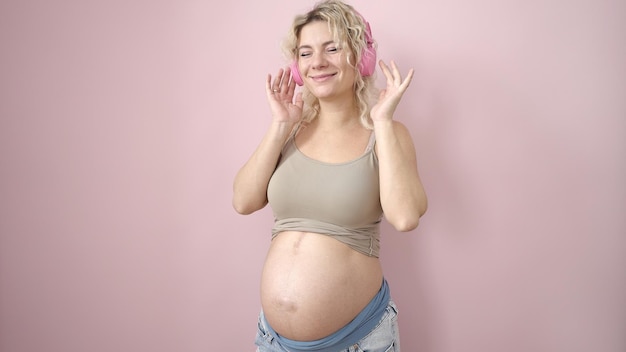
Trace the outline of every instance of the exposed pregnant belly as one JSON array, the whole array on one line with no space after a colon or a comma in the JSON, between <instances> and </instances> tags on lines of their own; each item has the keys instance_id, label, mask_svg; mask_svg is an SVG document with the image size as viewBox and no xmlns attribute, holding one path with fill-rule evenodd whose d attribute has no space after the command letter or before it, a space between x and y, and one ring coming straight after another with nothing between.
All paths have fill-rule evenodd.
<instances>
[{"instance_id":1,"label":"exposed pregnant belly","mask_svg":"<svg viewBox=\"0 0 626 352\"><path fill-rule=\"evenodd\" d=\"M321 234L288 231L278 234L272 242L264 265L261 283L261 299L265 317L274 330L285 338L301 341L311 341L325 337L339 330L353 319L369 302L379 290L382 282L382 269L378 258L365 256L331 237Z\"/></svg>"}]
</instances>

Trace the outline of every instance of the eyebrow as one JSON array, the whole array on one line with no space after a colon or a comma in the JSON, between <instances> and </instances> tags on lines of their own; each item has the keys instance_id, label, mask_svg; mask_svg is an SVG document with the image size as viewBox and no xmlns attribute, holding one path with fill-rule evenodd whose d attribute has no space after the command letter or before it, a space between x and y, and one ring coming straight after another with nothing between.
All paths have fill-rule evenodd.
<instances>
[{"instance_id":1,"label":"eyebrow","mask_svg":"<svg viewBox=\"0 0 626 352\"><path fill-rule=\"evenodd\" d=\"M302 49L312 49L312 46L310 45L302 45L297 48L297 51L300 51ZM330 40L323 43L322 46L324 47L331 44L335 44L336 42L334 40Z\"/></svg>"}]
</instances>

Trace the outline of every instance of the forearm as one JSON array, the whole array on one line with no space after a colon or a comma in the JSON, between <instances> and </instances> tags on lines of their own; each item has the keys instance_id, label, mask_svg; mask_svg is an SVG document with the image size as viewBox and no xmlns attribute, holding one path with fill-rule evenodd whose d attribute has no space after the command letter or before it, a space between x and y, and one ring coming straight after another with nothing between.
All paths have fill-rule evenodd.
<instances>
[{"instance_id":1,"label":"forearm","mask_svg":"<svg viewBox=\"0 0 626 352\"><path fill-rule=\"evenodd\" d=\"M374 125L377 143L377 153L379 161L380 193L383 210L388 221L399 231L409 231L417 227L420 218L427 209L427 199L418 173L414 147L409 134L405 127L401 124L392 120L376 121Z\"/></svg>"},{"instance_id":2,"label":"forearm","mask_svg":"<svg viewBox=\"0 0 626 352\"><path fill-rule=\"evenodd\" d=\"M253 154L236 175L233 186L233 206L238 213L245 214L249 214L262 208L267 204L267 186L277 164L282 148L292 129L293 125L286 123L273 122L259 145Z\"/></svg>"}]
</instances>

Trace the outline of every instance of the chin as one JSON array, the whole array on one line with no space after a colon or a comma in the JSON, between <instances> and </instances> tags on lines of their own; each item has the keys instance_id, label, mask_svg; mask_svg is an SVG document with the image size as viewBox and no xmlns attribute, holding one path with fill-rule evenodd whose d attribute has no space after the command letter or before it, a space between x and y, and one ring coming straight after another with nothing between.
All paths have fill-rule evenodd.
<instances>
[{"instance_id":1,"label":"chin","mask_svg":"<svg viewBox=\"0 0 626 352\"><path fill-rule=\"evenodd\" d=\"M328 97L333 95L334 93L335 92L331 89L326 87L313 87L309 88L310 93L319 99L320 98Z\"/></svg>"}]
</instances>

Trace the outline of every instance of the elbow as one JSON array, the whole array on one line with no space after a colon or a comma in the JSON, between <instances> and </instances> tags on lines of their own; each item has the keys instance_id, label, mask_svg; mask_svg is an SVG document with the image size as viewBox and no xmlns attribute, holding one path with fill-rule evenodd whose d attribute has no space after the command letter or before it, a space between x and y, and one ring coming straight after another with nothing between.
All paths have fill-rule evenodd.
<instances>
[{"instance_id":1,"label":"elbow","mask_svg":"<svg viewBox=\"0 0 626 352\"><path fill-rule=\"evenodd\" d=\"M253 211L250 207L249 207L244 204L243 204L233 201L233 207L236 212L242 215L248 215L254 212Z\"/></svg>"},{"instance_id":2,"label":"elbow","mask_svg":"<svg viewBox=\"0 0 626 352\"><path fill-rule=\"evenodd\" d=\"M408 232L413 230L417 228L419 224L420 214L416 212L412 212L410 213L401 214L397 214L394 216L387 216L387 220L394 228L396 230L400 232Z\"/></svg>"},{"instance_id":3,"label":"elbow","mask_svg":"<svg viewBox=\"0 0 626 352\"><path fill-rule=\"evenodd\" d=\"M234 210L238 213L242 215L247 215L251 214L265 206L266 202L262 204L255 204L251 202L238 199L234 196L232 203Z\"/></svg>"},{"instance_id":4,"label":"elbow","mask_svg":"<svg viewBox=\"0 0 626 352\"><path fill-rule=\"evenodd\" d=\"M250 201L246 201L245 199L241 199L241 197L237 197L237 195L233 195L233 209L238 213L242 215L248 215L253 213L257 210Z\"/></svg>"},{"instance_id":5,"label":"elbow","mask_svg":"<svg viewBox=\"0 0 626 352\"><path fill-rule=\"evenodd\" d=\"M421 207L420 207L414 211L395 217L392 217L388 219L390 223L397 231L402 232L408 232L416 229L419 225L421 216L425 213L427 209L427 205L425 204Z\"/></svg>"},{"instance_id":6,"label":"elbow","mask_svg":"<svg viewBox=\"0 0 626 352\"><path fill-rule=\"evenodd\" d=\"M419 224L419 217L412 217L414 218L397 219L399 220L390 221L391 224L397 231L402 232L408 232L413 230L417 228Z\"/></svg>"}]
</instances>

